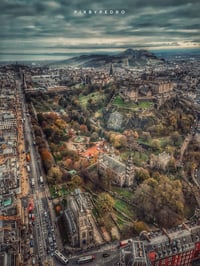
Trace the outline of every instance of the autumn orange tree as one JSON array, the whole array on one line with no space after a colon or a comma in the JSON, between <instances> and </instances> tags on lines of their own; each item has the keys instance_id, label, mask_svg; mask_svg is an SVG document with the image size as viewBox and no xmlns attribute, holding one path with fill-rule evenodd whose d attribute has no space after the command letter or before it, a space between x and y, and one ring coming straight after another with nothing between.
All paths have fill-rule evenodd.
<instances>
[{"instance_id":1,"label":"autumn orange tree","mask_svg":"<svg viewBox=\"0 0 200 266\"><path fill-rule=\"evenodd\" d=\"M41 157L45 170L48 171L51 167L52 166L54 161L52 155L47 149L44 149L40 151Z\"/></svg>"},{"instance_id":2,"label":"autumn orange tree","mask_svg":"<svg viewBox=\"0 0 200 266\"><path fill-rule=\"evenodd\" d=\"M88 131L87 126L85 124L81 124L80 127L80 131L83 133L87 133Z\"/></svg>"}]
</instances>

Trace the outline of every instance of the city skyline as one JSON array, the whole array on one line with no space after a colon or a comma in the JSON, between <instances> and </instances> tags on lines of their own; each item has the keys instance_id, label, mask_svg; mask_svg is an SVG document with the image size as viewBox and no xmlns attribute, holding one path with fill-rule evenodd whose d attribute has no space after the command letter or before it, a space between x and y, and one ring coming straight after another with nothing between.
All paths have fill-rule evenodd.
<instances>
[{"instance_id":1,"label":"city skyline","mask_svg":"<svg viewBox=\"0 0 200 266\"><path fill-rule=\"evenodd\" d=\"M0 32L1 40L1 45L0 60L17 60L58 59L71 57L77 54L118 52L128 48L153 50L182 49L200 48L200 34L199 15L200 3L196 0L189 1L183 0L153 1L141 0L111 1L109 0L98 3L90 0L80 1L76 0L72 2L62 0L50 1L43 1L35 0L31 1L23 0L4 0L0 2L1 12L1 28Z\"/></svg>"}]
</instances>

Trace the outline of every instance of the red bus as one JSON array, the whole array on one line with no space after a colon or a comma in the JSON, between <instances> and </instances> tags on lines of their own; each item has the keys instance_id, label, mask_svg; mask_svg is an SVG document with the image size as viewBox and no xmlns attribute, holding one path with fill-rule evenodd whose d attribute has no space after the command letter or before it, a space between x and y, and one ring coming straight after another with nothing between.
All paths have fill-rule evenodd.
<instances>
[{"instance_id":1,"label":"red bus","mask_svg":"<svg viewBox=\"0 0 200 266\"><path fill-rule=\"evenodd\" d=\"M131 243L132 243L132 239L126 239L128 240L124 240L120 241L119 246L121 247L125 247Z\"/></svg>"},{"instance_id":2,"label":"red bus","mask_svg":"<svg viewBox=\"0 0 200 266\"><path fill-rule=\"evenodd\" d=\"M33 200L30 200L28 207L28 211L31 212L33 211L34 207L34 205Z\"/></svg>"}]
</instances>

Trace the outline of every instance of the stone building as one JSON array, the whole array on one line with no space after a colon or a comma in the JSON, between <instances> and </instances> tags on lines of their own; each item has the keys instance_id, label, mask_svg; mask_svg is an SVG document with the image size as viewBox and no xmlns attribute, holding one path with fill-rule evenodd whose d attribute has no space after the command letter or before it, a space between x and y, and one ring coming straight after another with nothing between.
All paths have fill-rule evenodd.
<instances>
[{"instance_id":1,"label":"stone building","mask_svg":"<svg viewBox=\"0 0 200 266\"><path fill-rule=\"evenodd\" d=\"M123 96L121 97L125 100L123 101L137 101L138 99L138 90L137 86L136 88L129 87L127 88L121 88L119 92L120 96Z\"/></svg>"},{"instance_id":2,"label":"stone building","mask_svg":"<svg viewBox=\"0 0 200 266\"><path fill-rule=\"evenodd\" d=\"M125 164L121 162L116 158L110 156L106 154L100 154L99 158L98 159L98 172L103 175L105 175L107 171L107 170L111 171L112 175L114 178L112 181L114 185L116 185L122 187L128 187L133 185L134 181L135 171L134 166L132 162L132 158L130 156L129 159L128 158L127 163Z\"/></svg>"},{"instance_id":3,"label":"stone building","mask_svg":"<svg viewBox=\"0 0 200 266\"><path fill-rule=\"evenodd\" d=\"M197 221L197 225L194 221L191 223L183 223L174 228L167 230L164 228L156 230L150 232L142 231L140 234L139 239L131 239L130 243L127 246L120 250L120 265L147 266L184 266L199 265L200 257L200 226Z\"/></svg>"},{"instance_id":4,"label":"stone building","mask_svg":"<svg viewBox=\"0 0 200 266\"><path fill-rule=\"evenodd\" d=\"M166 170L166 168L171 158L172 158L170 154L165 152L165 151L157 155L152 155L150 159L150 166L151 168L155 168L159 169Z\"/></svg>"},{"instance_id":5,"label":"stone building","mask_svg":"<svg viewBox=\"0 0 200 266\"><path fill-rule=\"evenodd\" d=\"M122 87L119 91L119 95L125 100L123 101L132 101L136 102L139 100L143 100L148 99L148 100L152 99L152 100L159 96L171 95L175 87L175 83L166 81L140 81L142 82L135 83L127 86L127 88Z\"/></svg>"},{"instance_id":6,"label":"stone building","mask_svg":"<svg viewBox=\"0 0 200 266\"><path fill-rule=\"evenodd\" d=\"M175 85L173 82L167 82L162 81L158 82L154 82L152 83L153 91L154 94L159 94L168 93L172 91L174 89Z\"/></svg>"},{"instance_id":7,"label":"stone building","mask_svg":"<svg viewBox=\"0 0 200 266\"><path fill-rule=\"evenodd\" d=\"M68 196L67 201L67 207L64 211L63 216L68 235L68 238L71 245L73 247L87 248L88 246L93 245L95 244L94 233L94 223L91 210L92 210L92 205L90 200L87 194L80 191L80 189L76 189L72 194Z\"/></svg>"}]
</instances>

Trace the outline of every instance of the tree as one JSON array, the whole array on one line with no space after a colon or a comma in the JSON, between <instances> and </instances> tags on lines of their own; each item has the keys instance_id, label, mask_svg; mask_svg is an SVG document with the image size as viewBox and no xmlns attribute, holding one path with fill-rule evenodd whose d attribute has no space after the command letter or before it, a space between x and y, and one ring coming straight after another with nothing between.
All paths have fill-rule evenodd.
<instances>
[{"instance_id":1,"label":"tree","mask_svg":"<svg viewBox=\"0 0 200 266\"><path fill-rule=\"evenodd\" d=\"M60 168L58 167L60 166L54 166L50 168L48 172L48 180L52 182L52 180L54 184L59 183L62 181L62 172Z\"/></svg>"},{"instance_id":2,"label":"tree","mask_svg":"<svg viewBox=\"0 0 200 266\"><path fill-rule=\"evenodd\" d=\"M41 137L42 135L41 128L39 126L35 125L33 127L36 138L37 136Z\"/></svg>"},{"instance_id":3,"label":"tree","mask_svg":"<svg viewBox=\"0 0 200 266\"><path fill-rule=\"evenodd\" d=\"M180 135L180 134L176 131L172 133L170 137L173 145L178 146L181 144L182 140L181 136Z\"/></svg>"},{"instance_id":4,"label":"tree","mask_svg":"<svg viewBox=\"0 0 200 266\"><path fill-rule=\"evenodd\" d=\"M73 162L71 158L67 158L64 163L65 165L68 169L72 169L73 166Z\"/></svg>"},{"instance_id":5,"label":"tree","mask_svg":"<svg viewBox=\"0 0 200 266\"><path fill-rule=\"evenodd\" d=\"M133 137L136 139L138 139L139 135L137 131L134 131L133 133Z\"/></svg>"},{"instance_id":6,"label":"tree","mask_svg":"<svg viewBox=\"0 0 200 266\"><path fill-rule=\"evenodd\" d=\"M111 188L112 181L114 180L115 174L109 167L108 169L107 167L106 172L104 175L100 176L101 183L102 187L106 190L110 190Z\"/></svg>"},{"instance_id":7,"label":"tree","mask_svg":"<svg viewBox=\"0 0 200 266\"><path fill-rule=\"evenodd\" d=\"M87 126L85 124L81 124L80 127L80 131L83 133L87 133L88 131Z\"/></svg>"},{"instance_id":8,"label":"tree","mask_svg":"<svg viewBox=\"0 0 200 266\"><path fill-rule=\"evenodd\" d=\"M151 141L153 142L151 144L152 148L157 149L155 150L160 150L161 147L160 144L159 140L155 139Z\"/></svg>"},{"instance_id":9,"label":"tree","mask_svg":"<svg viewBox=\"0 0 200 266\"><path fill-rule=\"evenodd\" d=\"M42 113L38 113L37 116L38 122L41 126L42 123L45 119Z\"/></svg>"},{"instance_id":10,"label":"tree","mask_svg":"<svg viewBox=\"0 0 200 266\"><path fill-rule=\"evenodd\" d=\"M97 209L101 215L105 215L111 212L112 212L115 201L114 200L108 193L104 192L103 192L99 194L97 198L96 205Z\"/></svg>"},{"instance_id":11,"label":"tree","mask_svg":"<svg viewBox=\"0 0 200 266\"><path fill-rule=\"evenodd\" d=\"M167 228L181 223L184 217L184 198L182 190L182 186L179 180L171 180L166 176L160 176L160 180L157 180L150 178L144 181L136 190L134 196L134 201L137 205L138 209L137 210L139 216L147 222L156 223L162 226Z\"/></svg>"},{"instance_id":12,"label":"tree","mask_svg":"<svg viewBox=\"0 0 200 266\"><path fill-rule=\"evenodd\" d=\"M150 142L151 138L151 136L150 132L143 132L142 135L143 140L146 142Z\"/></svg>"},{"instance_id":13,"label":"tree","mask_svg":"<svg viewBox=\"0 0 200 266\"><path fill-rule=\"evenodd\" d=\"M67 125L63 119L59 118L57 120L56 118L55 124L56 126L63 130L64 129L68 126Z\"/></svg>"},{"instance_id":14,"label":"tree","mask_svg":"<svg viewBox=\"0 0 200 266\"><path fill-rule=\"evenodd\" d=\"M37 136L35 139L38 146L38 150L40 151L47 148L47 145L45 140L44 139L44 138Z\"/></svg>"},{"instance_id":15,"label":"tree","mask_svg":"<svg viewBox=\"0 0 200 266\"><path fill-rule=\"evenodd\" d=\"M110 136L110 140L112 144L115 148L122 148L127 146L127 138L126 136L121 134L111 133Z\"/></svg>"},{"instance_id":16,"label":"tree","mask_svg":"<svg viewBox=\"0 0 200 266\"><path fill-rule=\"evenodd\" d=\"M92 142L94 142L98 140L98 133L97 132L93 132L91 135L90 140Z\"/></svg>"},{"instance_id":17,"label":"tree","mask_svg":"<svg viewBox=\"0 0 200 266\"><path fill-rule=\"evenodd\" d=\"M147 224L142 221L135 221L133 224L133 226L135 230L137 233L138 234L143 231L149 231L149 226L148 228Z\"/></svg>"},{"instance_id":18,"label":"tree","mask_svg":"<svg viewBox=\"0 0 200 266\"><path fill-rule=\"evenodd\" d=\"M171 158L168 163L167 165L167 169L168 171L173 173L176 172L177 168L176 166L176 162L174 158Z\"/></svg>"},{"instance_id":19,"label":"tree","mask_svg":"<svg viewBox=\"0 0 200 266\"><path fill-rule=\"evenodd\" d=\"M83 181L81 177L77 175L75 175L70 179L72 180L68 183L72 190L73 190L82 186L83 185Z\"/></svg>"},{"instance_id":20,"label":"tree","mask_svg":"<svg viewBox=\"0 0 200 266\"><path fill-rule=\"evenodd\" d=\"M43 129L43 131L47 139L49 139L52 135L54 131L53 130L51 126L47 126L47 127Z\"/></svg>"},{"instance_id":21,"label":"tree","mask_svg":"<svg viewBox=\"0 0 200 266\"><path fill-rule=\"evenodd\" d=\"M139 169L137 169L135 173L135 178L138 184L142 183L143 181L149 178L150 178L149 171L147 169L141 168Z\"/></svg>"},{"instance_id":22,"label":"tree","mask_svg":"<svg viewBox=\"0 0 200 266\"><path fill-rule=\"evenodd\" d=\"M53 163L53 158L51 154L47 149L44 149L40 151L42 161L46 171L47 171L52 167Z\"/></svg>"},{"instance_id":23,"label":"tree","mask_svg":"<svg viewBox=\"0 0 200 266\"><path fill-rule=\"evenodd\" d=\"M176 129L177 127L177 119L175 113L170 113L169 118L168 116L168 121L169 125L173 127L173 129Z\"/></svg>"}]
</instances>

